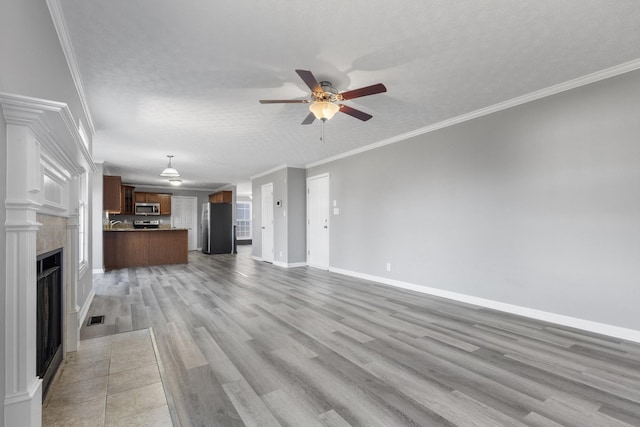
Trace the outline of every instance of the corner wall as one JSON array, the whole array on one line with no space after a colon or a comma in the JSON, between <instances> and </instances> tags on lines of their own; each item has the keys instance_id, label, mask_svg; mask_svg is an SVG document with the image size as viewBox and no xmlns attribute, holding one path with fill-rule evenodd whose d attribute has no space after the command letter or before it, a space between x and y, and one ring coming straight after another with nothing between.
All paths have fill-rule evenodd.
<instances>
[{"instance_id":1,"label":"corner wall","mask_svg":"<svg viewBox=\"0 0 640 427\"><path fill-rule=\"evenodd\" d=\"M406 283L640 331L637 303L640 299L640 166L640 102L640 71L635 71L493 114L309 169L308 176L331 173L331 200L337 200L341 215L331 217L331 269Z\"/></svg>"},{"instance_id":2,"label":"corner wall","mask_svg":"<svg viewBox=\"0 0 640 427\"><path fill-rule=\"evenodd\" d=\"M288 222L288 258L287 262L290 264L306 264L306 169L288 168L288 176L287 180L288 184L287 190L288 210L287 214Z\"/></svg>"},{"instance_id":3,"label":"corner wall","mask_svg":"<svg viewBox=\"0 0 640 427\"><path fill-rule=\"evenodd\" d=\"M262 186L269 183L273 183L274 241L274 264L285 266L292 266L301 264L306 262L306 174L304 169L284 167L283 168L252 180L252 232L253 238L252 253L255 258L262 258L262 232L261 228L262 208ZM276 206L277 201L281 201L281 206Z\"/></svg>"}]
</instances>

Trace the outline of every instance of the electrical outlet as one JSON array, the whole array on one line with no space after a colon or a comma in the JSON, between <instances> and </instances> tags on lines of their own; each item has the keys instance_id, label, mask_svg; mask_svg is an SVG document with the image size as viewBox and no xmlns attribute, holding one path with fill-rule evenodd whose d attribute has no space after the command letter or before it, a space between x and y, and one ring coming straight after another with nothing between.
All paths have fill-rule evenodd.
<instances>
[{"instance_id":1,"label":"electrical outlet","mask_svg":"<svg viewBox=\"0 0 640 427\"><path fill-rule=\"evenodd\" d=\"M386 265L386 269L388 273L389 272L391 271L391 264L389 261Z\"/></svg>"}]
</instances>

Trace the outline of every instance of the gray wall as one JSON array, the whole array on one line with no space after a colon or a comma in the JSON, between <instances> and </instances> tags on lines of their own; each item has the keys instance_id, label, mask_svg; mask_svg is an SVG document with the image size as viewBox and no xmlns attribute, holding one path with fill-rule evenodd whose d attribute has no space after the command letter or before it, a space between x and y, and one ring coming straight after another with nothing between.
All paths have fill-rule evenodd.
<instances>
[{"instance_id":1,"label":"gray wall","mask_svg":"<svg viewBox=\"0 0 640 427\"><path fill-rule=\"evenodd\" d=\"M5 375L5 304L6 284L5 280L6 264L6 233L4 225L6 221L6 211L3 203L0 207L0 224L3 224L0 228L0 271L2 275L0 279L0 368L0 407L0 420L4 420ZM0 200L6 200L7 179L7 156L6 133L6 124L4 119L4 115L0 114Z\"/></svg>"},{"instance_id":2,"label":"gray wall","mask_svg":"<svg viewBox=\"0 0 640 427\"><path fill-rule=\"evenodd\" d=\"M252 180L252 198L253 220L252 224L253 242L252 252L254 257L262 257L261 217L262 213L262 185L273 182L274 218L274 261L288 264L306 261L306 235L305 220L306 216L305 177L305 170L297 168L283 168L279 170ZM283 202L279 208L275 206L277 201Z\"/></svg>"},{"instance_id":3,"label":"gray wall","mask_svg":"<svg viewBox=\"0 0 640 427\"><path fill-rule=\"evenodd\" d=\"M330 172L331 200L336 200L341 214L332 217L330 266L336 268L383 277L574 317L640 330L637 304L640 299L640 104L640 70L347 158L309 169L307 176ZM391 272L386 272L386 262L392 263Z\"/></svg>"},{"instance_id":4,"label":"gray wall","mask_svg":"<svg viewBox=\"0 0 640 427\"><path fill-rule=\"evenodd\" d=\"M288 206L287 210L288 226L288 263L306 263L306 170L297 168L288 168L287 185L287 193Z\"/></svg>"}]
</instances>

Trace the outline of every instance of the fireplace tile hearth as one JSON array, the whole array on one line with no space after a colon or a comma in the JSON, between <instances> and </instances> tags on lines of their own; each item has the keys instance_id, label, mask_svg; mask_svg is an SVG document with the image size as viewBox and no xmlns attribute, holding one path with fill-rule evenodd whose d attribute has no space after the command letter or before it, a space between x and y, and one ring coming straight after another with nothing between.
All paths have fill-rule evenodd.
<instances>
[{"instance_id":1,"label":"fireplace tile hearth","mask_svg":"<svg viewBox=\"0 0 640 427\"><path fill-rule=\"evenodd\" d=\"M124 425L147 426L173 426L164 389L150 328L131 332L91 339L82 341L79 350L65 359L57 375L43 404L43 426L66 426L70 425L95 426Z\"/></svg>"}]
</instances>

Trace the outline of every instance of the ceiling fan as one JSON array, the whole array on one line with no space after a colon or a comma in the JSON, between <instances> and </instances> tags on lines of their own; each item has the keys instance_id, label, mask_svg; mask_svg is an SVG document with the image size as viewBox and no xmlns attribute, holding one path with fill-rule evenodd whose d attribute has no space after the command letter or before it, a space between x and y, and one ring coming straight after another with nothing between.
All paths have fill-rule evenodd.
<instances>
[{"instance_id":1,"label":"ceiling fan","mask_svg":"<svg viewBox=\"0 0 640 427\"><path fill-rule=\"evenodd\" d=\"M364 112L340 103L339 102L365 96L386 92L386 87L380 83L373 85L343 92L338 93L332 86L330 82L324 81L318 82L311 71L297 69L296 72L311 90L311 95L310 99L294 100L260 100L260 104L289 103L294 103L311 104L309 108L311 112L307 116L302 123L304 125L311 124L316 118L323 121L330 119L339 111L346 114L363 121L367 121L373 117L369 114Z\"/></svg>"}]
</instances>

